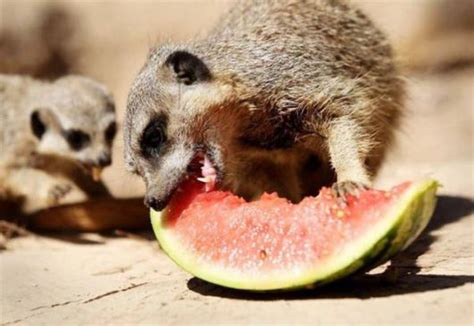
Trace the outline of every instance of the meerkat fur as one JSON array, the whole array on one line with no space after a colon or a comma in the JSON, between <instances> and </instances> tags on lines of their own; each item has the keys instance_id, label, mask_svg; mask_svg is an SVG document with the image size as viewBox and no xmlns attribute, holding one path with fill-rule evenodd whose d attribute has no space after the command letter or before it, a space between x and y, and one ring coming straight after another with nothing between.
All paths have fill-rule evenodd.
<instances>
[{"instance_id":1,"label":"meerkat fur","mask_svg":"<svg viewBox=\"0 0 474 326\"><path fill-rule=\"evenodd\" d=\"M181 44L164 44L152 49L130 90L125 119L125 159L129 170L142 176L147 186L146 203L157 210L165 206L183 178L197 152L204 152L218 171L219 188L231 191L248 199L254 198L263 192L276 192L296 202L308 195L317 193L321 186L333 184L340 196L361 187L369 186L383 159L399 120L403 105L404 86L394 61L390 44L385 37L361 11L342 0L283 0L279 1L238 1L205 38Z\"/></svg>"}]
</instances>

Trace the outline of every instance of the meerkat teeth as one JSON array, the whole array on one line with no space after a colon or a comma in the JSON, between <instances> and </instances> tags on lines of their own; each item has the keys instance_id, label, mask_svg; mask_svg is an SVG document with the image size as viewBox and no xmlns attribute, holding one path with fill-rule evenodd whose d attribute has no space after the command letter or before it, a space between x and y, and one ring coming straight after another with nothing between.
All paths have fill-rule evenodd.
<instances>
[{"instance_id":1,"label":"meerkat teeth","mask_svg":"<svg viewBox=\"0 0 474 326\"><path fill-rule=\"evenodd\" d=\"M205 185L205 190L206 192L210 192L210 191L214 190L215 186L215 180L214 178L210 178L209 183L208 181Z\"/></svg>"},{"instance_id":2,"label":"meerkat teeth","mask_svg":"<svg viewBox=\"0 0 474 326\"><path fill-rule=\"evenodd\" d=\"M92 177L94 181L98 182L100 180L101 174L103 169L100 167L92 167L91 170Z\"/></svg>"},{"instance_id":3,"label":"meerkat teeth","mask_svg":"<svg viewBox=\"0 0 474 326\"><path fill-rule=\"evenodd\" d=\"M207 183L211 181L209 178L210 177L198 177L197 180L204 183Z\"/></svg>"}]
</instances>

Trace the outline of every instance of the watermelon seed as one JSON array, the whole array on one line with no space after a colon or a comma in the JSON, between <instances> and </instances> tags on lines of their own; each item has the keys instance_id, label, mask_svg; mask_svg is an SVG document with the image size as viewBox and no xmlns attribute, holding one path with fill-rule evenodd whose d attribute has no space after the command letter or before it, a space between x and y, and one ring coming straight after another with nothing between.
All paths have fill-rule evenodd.
<instances>
[{"instance_id":1,"label":"watermelon seed","mask_svg":"<svg viewBox=\"0 0 474 326\"><path fill-rule=\"evenodd\" d=\"M336 217L341 218L343 218L345 216L345 212L342 210L338 209L336 212Z\"/></svg>"},{"instance_id":2,"label":"watermelon seed","mask_svg":"<svg viewBox=\"0 0 474 326\"><path fill-rule=\"evenodd\" d=\"M267 258L267 254L265 250L263 248L262 251L261 249L259 253L260 259L261 259L263 260Z\"/></svg>"}]
</instances>

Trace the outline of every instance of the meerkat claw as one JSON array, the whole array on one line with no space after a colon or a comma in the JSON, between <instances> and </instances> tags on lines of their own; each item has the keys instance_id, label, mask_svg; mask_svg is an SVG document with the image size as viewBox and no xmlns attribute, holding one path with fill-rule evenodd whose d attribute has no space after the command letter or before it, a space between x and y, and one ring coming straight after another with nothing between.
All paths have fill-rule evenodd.
<instances>
[{"instance_id":1,"label":"meerkat claw","mask_svg":"<svg viewBox=\"0 0 474 326\"><path fill-rule=\"evenodd\" d=\"M349 195L357 196L359 195L361 191L369 189L369 187L363 183L350 181L341 181L343 182L338 182L334 184L333 184L332 188L334 191L339 200L344 204L346 203L348 194Z\"/></svg>"}]
</instances>

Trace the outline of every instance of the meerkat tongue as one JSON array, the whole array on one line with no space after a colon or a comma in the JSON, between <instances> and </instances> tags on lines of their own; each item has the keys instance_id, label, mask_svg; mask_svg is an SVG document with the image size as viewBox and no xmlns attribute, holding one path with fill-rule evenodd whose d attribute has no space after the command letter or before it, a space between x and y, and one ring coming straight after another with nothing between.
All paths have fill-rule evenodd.
<instances>
[{"instance_id":1,"label":"meerkat tongue","mask_svg":"<svg viewBox=\"0 0 474 326\"><path fill-rule=\"evenodd\" d=\"M205 183L205 191L207 192L211 191L215 188L216 178L216 171L208 157L205 154L202 164L203 164L201 168L202 177L196 179L202 182Z\"/></svg>"}]
</instances>

